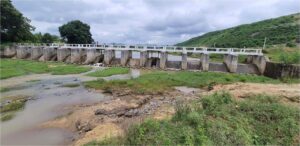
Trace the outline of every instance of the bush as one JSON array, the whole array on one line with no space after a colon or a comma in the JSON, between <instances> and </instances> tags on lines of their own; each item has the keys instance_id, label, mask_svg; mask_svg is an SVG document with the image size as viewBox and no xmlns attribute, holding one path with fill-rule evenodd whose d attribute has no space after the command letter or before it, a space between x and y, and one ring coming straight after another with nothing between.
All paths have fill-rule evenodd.
<instances>
[{"instance_id":1,"label":"bush","mask_svg":"<svg viewBox=\"0 0 300 146\"><path fill-rule=\"evenodd\" d=\"M280 57L280 61L285 64L299 64L300 62L300 53L299 51L297 52L291 53L287 53L285 52L281 53Z\"/></svg>"},{"instance_id":2,"label":"bush","mask_svg":"<svg viewBox=\"0 0 300 146\"><path fill-rule=\"evenodd\" d=\"M288 47L296 47L296 43L292 42L289 42L285 45Z\"/></svg>"}]
</instances>

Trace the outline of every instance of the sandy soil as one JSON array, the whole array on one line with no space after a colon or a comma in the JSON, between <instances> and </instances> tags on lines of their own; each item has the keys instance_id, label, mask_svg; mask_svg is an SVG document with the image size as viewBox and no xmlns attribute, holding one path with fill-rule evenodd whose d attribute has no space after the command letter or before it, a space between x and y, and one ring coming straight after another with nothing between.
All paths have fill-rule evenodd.
<instances>
[{"instance_id":1,"label":"sandy soil","mask_svg":"<svg viewBox=\"0 0 300 146\"><path fill-rule=\"evenodd\" d=\"M226 91L233 95L236 99L241 100L248 97L252 95L262 94L267 95L279 97L280 101L291 105L300 106L300 84L269 84L249 83L233 83L235 84L221 85L216 85L213 90L212 90L206 94L208 94L215 93L213 92L220 91Z\"/></svg>"}]
</instances>

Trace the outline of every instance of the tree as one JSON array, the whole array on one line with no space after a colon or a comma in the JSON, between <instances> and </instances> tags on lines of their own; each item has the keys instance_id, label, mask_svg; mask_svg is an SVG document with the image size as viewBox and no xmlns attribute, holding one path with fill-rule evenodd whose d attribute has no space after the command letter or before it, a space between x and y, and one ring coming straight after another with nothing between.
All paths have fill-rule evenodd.
<instances>
[{"instance_id":1,"label":"tree","mask_svg":"<svg viewBox=\"0 0 300 146\"><path fill-rule=\"evenodd\" d=\"M43 34L41 32L33 34L34 38L33 37L32 42L37 43L41 43L41 38L42 40Z\"/></svg>"},{"instance_id":2,"label":"tree","mask_svg":"<svg viewBox=\"0 0 300 146\"><path fill-rule=\"evenodd\" d=\"M4 42L17 42L21 41L32 40L33 36L31 32L35 29L34 27L30 25L30 19L27 18L22 15L12 4L10 0L1 0L0 4L1 16L0 22L1 24L1 41Z\"/></svg>"},{"instance_id":3,"label":"tree","mask_svg":"<svg viewBox=\"0 0 300 146\"><path fill-rule=\"evenodd\" d=\"M34 35L34 39L31 40L31 42L36 43L60 43L61 41L59 36L53 35L52 35L49 33L42 34L40 31L39 33L35 33Z\"/></svg>"},{"instance_id":4,"label":"tree","mask_svg":"<svg viewBox=\"0 0 300 146\"><path fill-rule=\"evenodd\" d=\"M52 35L48 33L46 33L42 36L41 41L43 43L53 43L54 41L54 39Z\"/></svg>"},{"instance_id":5,"label":"tree","mask_svg":"<svg viewBox=\"0 0 300 146\"><path fill-rule=\"evenodd\" d=\"M89 44L93 42L92 36L90 32L90 26L87 24L80 22L82 21L76 20L75 21L71 21L66 24L63 25L59 27L59 31L62 38L64 40L68 43L86 44Z\"/></svg>"}]
</instances>

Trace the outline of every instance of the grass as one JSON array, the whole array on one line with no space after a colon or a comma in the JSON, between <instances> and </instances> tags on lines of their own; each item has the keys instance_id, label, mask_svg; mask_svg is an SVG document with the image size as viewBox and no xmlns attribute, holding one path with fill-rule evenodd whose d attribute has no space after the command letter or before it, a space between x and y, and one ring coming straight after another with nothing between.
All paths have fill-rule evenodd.
<instances>
[{"instance_id":1,"label":"grass","mask_svg":"<svg viewBox=\"0 0 300 146\"><path fill-rule=\"evenodd\" d=\"M0 113L10 112L12 111L16 111L21 109L24 108L26 100L16 100L14 101L13 101L10 103L6 105L1 108L0 109Z\"/></svg>"},{"instance_id":2,"label":"grass","mask_svg":"<svg viewBox=\"0 0 300 146\"><path fill-rule=\"evenodd\" d=\"M42 81L38 79L35 79L27 81L28 82L37 82Z\"/></svg>"},{"instance_id":3,"label":"grass","mask_svg":"<svg viewBox=\"0 0 300 146\"><path fill-rule=\"evenodd\" d=\"M299 134L299 112L299 108L290 107L278 102L277 98L264 95L254 95L241 101L237 101L232 98L231 95L225 92L220 92L188 103L181 103L177 105L175 114L171 120L161 120L163 121L147 120L140 124L132 126L124 136L123 138L115 137L117 138L112 137L99 142L93 141L85 145L299 145L299 141L297 141Z\"/></svg>"},{"instance_id":4,"label":"grass","mask_svg":"<svg viewBox=\"0 0 300 146\"><path fill-rule=\"evenodd\" d=\"M290 64L299 64L300 62L300 49L296 47L290 48L291 47L286 47L283 45L273 45L275 46L270 46L264 50L263 51L264 54L269 57L269 59L273 62L283 63Z\"/></svg>"},{"instance_id":5,"label":"grass","mask_svg":"<svg viewBox=\"0 0 300 146\"><path fill-rule=\"evenodd\" d=\"M69 84L65 84L61 86L66 87L72 88L80 86L80 84L76 83L71 83Z\"/></svg>"},{"instance_id":6,"label":"grass","mask_svg":"<svg viewBox=\"0 0 300 146\"><path fill-rule=\"evenodd\" d=\"M18 76L34 73L40 74L41 73L50 73L55 75L76 74L89 71L92 68L83 66L68 64L49 62L40 62L36 61L26 60L1 59L0 62L0 79L5 79Z\"/></svg>"},{"instance_id":7,"label":"grass","mask_svg":"<svg viewBox=\"0 0 300 146\"><path fill-rule=\"evenodd\" d=\"M2 122L10 120L14 118L15 114L13 113L4 113L6 114L2 114L0 118Z\"/></svg>"},{"instance_id":8,"label":"grass","mask_svg":"<svg viewBox=\"0 0 300 146\"><path fill-rule=\"evenodd\" d=\"M0 93L9 91L10 89L9 88L1 87L0 88Z\"/></svg>"},{"instance_id":9,"label":"grass","mask_svg":"<svg viewBox=\"0 0 300 146\"><path fill-rule=\"evenodd\" d=\"M99 77L105 77L114 75L119 74L128 74L130 70L129 68L115 67L110 67L112 68L107 68L103 70L100 70L87 74L88 76Z\"/></svg>"},{"instance_id":10,"label":"grass","mask_svg":"<svg viewBox=\"0 0 300 146\"><path fill-rule=\"evenodd\" d=\"M128 89L136 93L141 94L145 93L146 94L159 94L170 90L175 86L185 86L199 88L210 87L216 84L227 84L235 82L242 82L265 83L281 83L281 81L262 76L241 74L218 73L216 72L201 72L179 71L175 72L160 71L144 74L138 78L127 80L121 80L105 81L100 79L98 80L85 82L85 87L105 90L109 90L120 89L118 90Z\"/></svg>"},{"instance_id":11,"label":"grass","mask_svg":"<svg viewBox=\"0 0 300 146\"><path fill-rule=\"evenodd\" d=\"M0 116L1 121L7 121L13 118L14 117L16 112L23 109L25 107L26 99L23 98L23 97L19 97L21 98L14 99L9 103L0 108L1 118Z\"/></svg>"}]
</instances>

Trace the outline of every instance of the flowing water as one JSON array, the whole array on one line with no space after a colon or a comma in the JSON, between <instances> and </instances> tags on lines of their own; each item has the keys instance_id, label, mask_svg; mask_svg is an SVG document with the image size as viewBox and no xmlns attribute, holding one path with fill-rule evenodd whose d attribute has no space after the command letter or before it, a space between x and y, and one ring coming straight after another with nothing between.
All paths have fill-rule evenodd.
<instances>
[{"instance_id":1,"label":"flowing water","mask_svg":"<svg viewBox=\"0 0 300 146\"><path fill-rule=\"evenodd\" d=\"M69 108L73 105L82 104L91 104L96 102L100 102L109 98L102 94L92 90L85 89L82 84L83 81L94 80L97 78L84 76L84 74L74 75L51 75L47 74L31 75L2 80L1 83L1 87L12 86L15 88L7 92L2 93L0 97L3 98L11 96L29 96L33 98L33 100L27 100L24 110L17 112L14 118L8 121L1 122L1 145L58 145L67 144L71 142L73 135L70 131L56 128L39 128L39 125L45 122L67 114L70 112ZM137 77L139 76L139 70L131 70L130 74L116 75L104 78L105 80L120 79L127 79ZM80 86L72 88L62 86L65 84L71 84L80 84ZM38 80L33 82L30 80Z\"/></svg>"}]
</instances>

